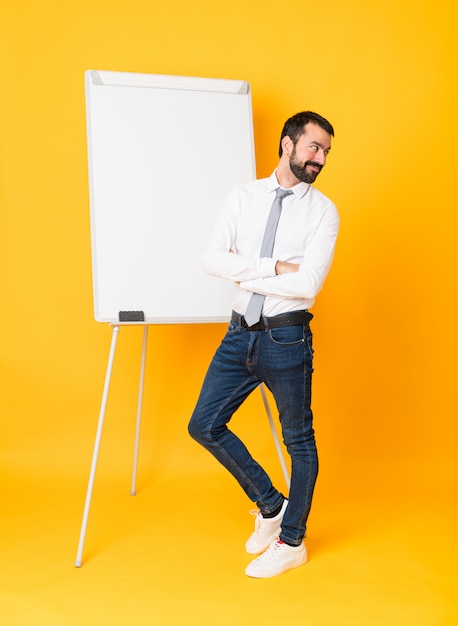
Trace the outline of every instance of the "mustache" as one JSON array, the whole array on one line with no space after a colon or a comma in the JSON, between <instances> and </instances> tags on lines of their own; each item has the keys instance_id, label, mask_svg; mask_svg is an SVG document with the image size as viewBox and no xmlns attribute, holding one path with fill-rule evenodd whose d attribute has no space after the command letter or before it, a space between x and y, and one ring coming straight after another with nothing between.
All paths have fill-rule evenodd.
<instances>
[{"instance_id":1,"label":"mustache","mask_svg":"<svg viewBox=\"0 0 458 626\"><path fill-rule=\"evenodd\" d=\"M318 169L320 172L323 166L322 164L312 161L306 161L304 167L304 168L308 166L309 165L318 168Z\"/></svg>"}]
</instances>

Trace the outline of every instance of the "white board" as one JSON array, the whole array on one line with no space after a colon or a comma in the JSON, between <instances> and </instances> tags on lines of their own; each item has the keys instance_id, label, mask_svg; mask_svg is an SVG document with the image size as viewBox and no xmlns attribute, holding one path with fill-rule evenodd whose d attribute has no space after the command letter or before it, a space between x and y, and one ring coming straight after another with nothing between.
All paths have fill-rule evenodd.
<instances>
[{"instance_id":1,"label":"white board","mask_svg":"<svg viewBox=\"0 0 458 626\"><path fill-rule=\"evenodd\" d=\"M233 287L232 283L205 275L201 259L223 198L233 185L255 178L255 162L250 84L244 81L89 70L85 75L94 306L95 320L102 322L119 323L119 312L143 312L145 323L198 323L227 321L230 315Z\"/></svg>"}]
</instances>

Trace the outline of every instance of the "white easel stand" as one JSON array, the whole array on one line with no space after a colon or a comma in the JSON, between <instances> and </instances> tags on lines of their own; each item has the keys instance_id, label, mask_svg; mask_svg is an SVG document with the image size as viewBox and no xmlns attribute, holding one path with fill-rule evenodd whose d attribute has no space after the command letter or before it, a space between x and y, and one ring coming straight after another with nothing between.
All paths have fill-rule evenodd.
<instances>
[{"instance_id":1,"label":"white easel stand","mask_svg":"<svg viewBox=\"0 0 458 626\"><path fill-rule=\"evenodd\" d=\"M110 384L119 330L119 325L115 324L113 330L108 361L98 422L86 497L75 565L78 568L82 566L82 558L95 477L105 415ZM143 339L137 407L136 426L132 478L130 495L134 496L136 492L136 484L142 408L148 333L148 326L144 325ZM263 384L260 384L260 390L271 428L277 452L288 490L290 486L290 479L268 401Z\"/></svg>"}]
</instances>

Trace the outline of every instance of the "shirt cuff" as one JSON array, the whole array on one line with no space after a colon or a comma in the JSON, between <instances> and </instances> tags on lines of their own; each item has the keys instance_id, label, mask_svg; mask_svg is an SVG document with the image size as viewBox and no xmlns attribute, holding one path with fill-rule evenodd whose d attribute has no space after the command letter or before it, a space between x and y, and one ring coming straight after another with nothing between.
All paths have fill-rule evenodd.
<instances>
[{"instance_id":1,"label":"shirt cuff","mask_svg":"<svg viewBox=\"0 0 458 626\"><path fill-rule=\"evenodd\" d=\"M271 277L276 275L275 269L277 261L278 260L273 258L267 257L260 259L260 264L261 278Z\"/></svg>"}]
</instances>

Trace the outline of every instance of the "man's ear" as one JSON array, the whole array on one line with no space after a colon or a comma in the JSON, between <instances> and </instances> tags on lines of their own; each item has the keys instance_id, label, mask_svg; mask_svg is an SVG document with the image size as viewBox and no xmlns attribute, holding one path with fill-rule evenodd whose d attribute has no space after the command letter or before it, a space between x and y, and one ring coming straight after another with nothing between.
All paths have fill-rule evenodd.
<instances>
[{"instance_id":1,"label":"man's ear","mask_svg":"<svg viewBox=\"0 0 458 626\"><path fill-rule=\"evenodd\" d=\"M281 142L283 153L289 156L292 152L294 147L294 143L288 135L287 135L283 137Z\"/></svg>"}]
</instances>

